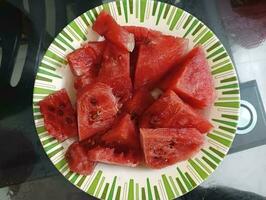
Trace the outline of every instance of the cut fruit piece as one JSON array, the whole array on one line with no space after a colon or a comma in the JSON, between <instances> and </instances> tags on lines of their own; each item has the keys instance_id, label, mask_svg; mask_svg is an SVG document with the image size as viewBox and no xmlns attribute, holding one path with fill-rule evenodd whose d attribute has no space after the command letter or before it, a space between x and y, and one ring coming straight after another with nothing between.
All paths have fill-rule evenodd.
<instances>
[{"instance_id":1,"label":"cut fruit piece","mask_svg":"<svg viewBox=\"0 0 266 200\"><path fill-rule=\"evenodd\" d=\"M83 175L87 175L91 174L96 164L96 162L91 161L88 156L87 153L87 152L81 144L77 142L74 142L74 143L70 145L65 155L65 157L68 163L68 165L71 171Z\"/></svg>"},{"instance_id":2,"label":"cut fruit piece","mask_svg":"<svg viewBox=\"0 0 266 200\"><path fill-rule=\"evenodd\" d=\"M187 159L191 158L194 154L198 152L204 142L204 136L197 129L191 128L178 129L162 128L157 129L140 129L140 134L142 147L144 152L145 162L149 167L154 168L162 168Z\"/></svg>"},{"instance_id":3,"label":"cut fruit piece","mask_svg":"<svg viewBox=\"0 0 266 200\"><path fill-rule=\"evenodd\" d=\"M120 49L110 43L108 43L104 52L102 64L98 76L98 81L106 84L112 87L114 93L120 100L123 103L130 99L132 95L132 83L130 77L130 72L129 53L126 51Z\"/></svg>"},{"instance_id":4,"label":"cut fruit piece","mask_svg":"<svg viewBox=\"0 0 266 200\"><path fill-rule=\"evenodd\" d=\"M100 64L102 57L103 52L105 45L105 41L100 41L102 42L89 42L82 47L78 49L67 55L67 59L71 70L74 75L77 76L81 76L85 74L91 73L92 74L97 74L98 69L98 65Z\"/></svg>"},{"instance_id":5,"label":"cut fruit piece","mask_svg":"<svg viewBox=\"0 0 266 200\"><path fill-rule=\"evenodd\" d=\"M170 75L165 78L160 87L165 90L170 89L174 91L187 103L194 107L199 108L203 108L211 105L215 98L215 91L214 84L208 63L206 59L205 54L203 48L200 46L193 49L184 59L181 64L177 65L170 74Z\"/></svg>"},{"instance_id":6,"label":"cut fruit piece","mask_svg":"<svg viewBox=\"0 0 266 200\"><path fill-rule=\"evenodd\" d=\"M134 35L130 33L125 29L116 23L116 21L107 13L103 11L102 11L97 18L92 28L96 32L100 35L105 37L105 39L111 42L118 47L126 51L128 51L132 52L134 48L135 43L134 40Z\"/></svg>"},{"instance_id":7,"label":"cut fruit piece","mask_svg":"<svg viewBox=\"0 0 266 200\"><path fill-rule=\"evenodd\" d=\"M40 111L43 115L44 119L44 125L49 134L56 138L57 140L62 141L68 138L76 136L78 135L77 126L76 115L73 108L68 95L65 89L62 89L48 96L44 99L39 102L40 110Z\"/></svg>"},{"instance_id":8,"label":"cut fruit piece","mask_svg":"<svg viewBox=\"0 0 266 200\"><path fill-rule=\"evenodd\" d=\"M136 67L134 83L134 89L137 90L144 86L148 86L148 87L152 86L157 82L170 70L173 65L183 57L187 50L188 42L186 39L173 37L173 36L162 35L155 37L151 38L149 42L140 45L138 57Z\"/></svg>"},{"instance_id":9,"label":"cut fruit piece","mask_svg":"<svg viewBox=\"0 0 266 200\"><path fill-rule=\"evenodd\" d=\"M125 111L130 114L133 118L138 117L140 117L145 110L154 102L154 99L151 94L149 90L145 88L142 88L135 92L136 93L132 96L134 97L128 101L125 106Z\"/></svg>"},{"instance_id":10,"label":"cut fruit piece","mask_svg":"<svg viewBox=\"0 0 266 200\"><path fill-rule=\"evenodd\" d=\"M132 82L134 79L135 75L135 71L138 57L139 53L139 49L142 44L146 44L150 42L154 37L157 37L161 35L161 33L160 32L149 29L143 27L131 26L124 26L125 29L129 32L133 34L134 34L135 40L135 47L133 51L130 55L130 71Z\"/></svg>"},{"instance_id":11,"label":"cut fruit piece","mask_svg":"<svg viewBox=\"0 0 266 200\"><path fill-rule=\"evenodd\" d=\"M98 147L91 149L88 152L89 159L93 161L103 162L104 163L118 165L124 166L135 167L139 165L141 161L141 157L138 153L129 151L129 152L126 153L122 152L116 152L115 148L109 147L104 147L98 146Z\"/></svg>"},{"instance_id":12,"label":"cut fruit piece","mask_svg":"<svg viewBox=\"0 0 266 200\"><path fill-rule=\"evenodd\" d=\"M168 91L164 94L147 109L143 115L141 122L141 127L146 128L194 128L198 129L201 133L205 133L211 130L212 126L209 122L193 110L190 106L186 104L172 91Z\"/></svg>"},{"instance_id":13,"label":"cut fruit piece","mask_svg":"<svg viewBox=\"0 0 266 200\"><path fill-rule=\"evenodd\" d=\"M139 140L136 128L134 123L131 119L130 115L128 114L124 114L126 115L122 115L112 127L109 131L102 136L101 140L105 142L105 144L111 145L118 146L121 148L131 149L135 149L138 150L140 145L139 144Z\"/></svg>"},{"instance_id":14,"label":"cut fruit piece","mask_svg":"<svg viewBox=\"0 0 266 200\"><path fill-rule=\"evenodd\" d=\"M107 85L103 83L95 83L89 85L85 87L78 93L77 100L78 123L79 133L79 139L80 141L90 137L97 133L100 133L105 131L111 127L116 117L118 110L118 105L117 100L113 94L111 88Z\"/></svg>"}]
</instances>

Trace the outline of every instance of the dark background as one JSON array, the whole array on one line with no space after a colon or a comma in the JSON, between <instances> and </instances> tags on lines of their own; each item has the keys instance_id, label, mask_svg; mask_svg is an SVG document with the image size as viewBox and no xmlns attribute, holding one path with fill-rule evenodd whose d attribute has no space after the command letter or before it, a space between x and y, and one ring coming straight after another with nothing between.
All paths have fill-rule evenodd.
<instances>
[{"instance_id":1,"label":"dark background","mask_svg":"<svg viewBox=\"0 0 266 200\"><path fill-rule=\"evenodd\" d=\"M0 200L11 199L89 199L88 195L74 187L60 175L44 153L35 130L32 113L32 92L35 76L39 62L54 37L72 20L84 12L103 3L102 1L92 0L12 0L6 1L0 0L0 53L1 57L0 76ZM266 188L261 180L266 177L266 162L262 162L266 158L257 156L266 154L265 113L263 106L266 102L261 99L266 99L266 85L265 76L266 72L265 59L261 52L266 52L265 44L266 30L266 2L262 0L206 0L202 1L196 0L172 1L164 1L182 8L200 19L213 30L224 45L235 62L241 85L241 98L252 102L257 111L258 117L258 122L251 135L237 136L230 153L234 153L230 157L225 165L219 168L218 173L211 177L209 182L203 184L204 188L198 188L183 198L190 199L218 199L222 194L224 199L233 199L233 195L237 199L255 199L255 197L245 193L240 193L216 186L219 185L233 187L242 190L252 191L262 195L266 195ZM220 177L219 171L223 171L226 177L230 177L232 172L227 169L247 163L240 157L248 154L248 159L257 157L261 161L256 164L246 184L226 184L231 181L222 181L214 176ZM253 171L258 173L253 175Z\"/></svg>"}]
</instances>

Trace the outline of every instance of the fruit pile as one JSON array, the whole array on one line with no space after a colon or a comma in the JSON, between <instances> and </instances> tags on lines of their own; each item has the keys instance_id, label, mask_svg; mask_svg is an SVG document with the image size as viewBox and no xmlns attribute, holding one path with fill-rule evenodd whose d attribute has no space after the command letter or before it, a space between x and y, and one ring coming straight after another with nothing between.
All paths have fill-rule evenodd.
<instances>
[{"instance_id":1,"label":"fruit pile","mask_svg":"<svg viewBox=\"0 0 266 200\"><path fill-rule=\"evenodd\" d=\"M188 52L188 40L164 34L160 32L141 27L127 26L122 28L107 12L101 12L93 25L93 30L103 37L103 41L88 42L68 55L67 59L74 78L74 86L76 90L76 105L73 109L65 88L39 102L41 112L44 117L44 123L48 133L60 141L71 137L78 136L79 140L73 143L66 152L66 158L71 170L80 174L90 174L97 162L128 166L133 167L143 164L151 168L162 168L191 157L200 149L204 142L205 135L212 127L211 123L199 114L198 110L211 106L215 97L215 91L213 81L203 49L199 46Z\"/></svg>"}]
</instances>

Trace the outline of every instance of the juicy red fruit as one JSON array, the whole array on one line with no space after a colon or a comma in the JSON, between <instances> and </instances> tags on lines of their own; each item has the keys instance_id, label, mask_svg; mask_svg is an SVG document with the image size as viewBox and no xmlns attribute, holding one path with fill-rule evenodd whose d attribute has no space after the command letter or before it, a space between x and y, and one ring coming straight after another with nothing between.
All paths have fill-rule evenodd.
<instances>
[{"instance_id":1,"label":"juicy red fruit","mask_svg":"<svg viewBox=\"0 0 266 200\"><path fill-rule=\"evenodd\" d=\"M177 129L161 128L156 129L140 129L142 147L144 152L145 160L146 165L152 168L162 168L173 164L191 158L200 149L204 142L204 136L197 129L191 128Z\"/></svg>"},{"instance_id":2,"label":"juicy red fruit","mask_svg":"<svg viewBox=\"0 0 266 200\"><path fill-rule=\"evenodd\" d=\"M161 86L164 90L169 89L174 91L185 101L192 106L198 108L203 108L211 105L215 98L215 90L213 81L211 73L209 67L203 48L200 46L195 48L185 57L184 61L176 66L170 74L170 78L168 75L162 83Z\"/></svg>"},{"instance_id":3,"label":"juicy red fruit","mask_svg":"<svg viewBox=\"0 0 266 200\"><path fill-rule=\"evenodd\" d=\"M82 75L90 73L90 74L95 75L97 74L98 66L101 61L103 51L105 46L105 42L104 41L102 42L89 42L82 47L76 50L69 54L68 54L67 58L70 68L72 72L75 76L82 76Z\"/></svg>"},{"instance_id":4,"label":"juicy red fruit","mask_svg":"<svg viewBox=\"0 0 266 200\"><path fill-rule=\"evenodd\" d=\"M132 82L134 79L136 66L138 58L139 53L139 49L141 45L149 43L154 38L162 35L160 32L149 29L143 27L131 26L124 26L125 29L129 32L133 34L134 34L135 42L135 47L133 51L130 55L130 71Z\"/></svg>"},{"instance_id":5,"label":"juicy red fruit","mask_svg":"<svg viewBox=\"0 0 266 200\"><path fill-rule=\"evenodd\" d=\"M130 71L129 54L128 52L118 48L112 44L108 43L104 52L103 59L100 71L99 72L97 80L111 86L113 89L114 94L119 98L122 103L126 102L127 100L131 98L132 92L132 85L130 77Z\"/></svg>"},{"instance_id":6,"label":"juicy red fruit","mask_svg":"<svg viewBox=\"0 0 266 200\"><path fill-rule=\"evenodd\" d=\"M205 133L211 130L212 126L209 122L193 110L190 106L186 104L172 91L169 91L164 94L148 108L145 112L142 117L141 123L141 127L146 128L194 128L198 129L201 133Z\"/></svg>"},{"instance_id":7,"label":"juicy red fruit","mask_svg":"<svg viewBox=\"0 0 266 200\"><path fill-rule=\"evenodd\" d=\"M67 151L65 155L65 157L68 163L68 165L71 171L74 172L84 175L88 175L91 174L96 164L96 163L90 160L87 154L87 150L81 144L77 142L73 142L75 143L71 144Z\"/></svg>"},{"instance_id":8,"label":"juicy red fruit","mask_svg":"<svg viewBox=\"0 0 266 200\"><path fill-rule=\"evenodd\" d=\"M134 35L130 33L125 29L117 24L115 20L107 13L103 11L102 11L97 18L92 28L96 32L100 35L104 36L106 40L110 41L111 42L118 47L126 51L133 51L134 47Z\"/></svg>"},{"instance_id":9,"label":"juicy red fruit","mask_svg":"<svg viewBox=\"0 0 266 200\"><path fill-rule=\"evenodd\" d=\"M108 145L113 145L124 148L130 149L134 149L138 150L139 148L139 140L136 127L129 114L124 114L126 115L122 115L112 127L113 128L103 135L101 139Z\"/></svg>"},{"instance_id":10,"label":"juicy red fruit","mask_svg":"<svg viewBox=\"0 0 266 200\"><path fill-rule=\"evenodd\" d=\"M44 124L49 134L53 136L60 141L62 141L70 137L76 136L77 134L77 123L75 113L67 93L65 89L62 89L58 91L46 97L46 98L39 102L40 110L44 117Z\"/></svg>"},{"instance_id":11,"label":"juicy red fruit","mask_svg":"<svg viewBox=\"0 0 266 200\"><path fill-rule=\"evenodd\" d=\"M130 114L133 118L136 117L140 117L145 110L154 102L154 98L152 96L150 92L151 91L145 88L142 88L135 92L132 98L126 103L125 107L125 111Z\"/></svg>"},{"instance_id":12,"label":"juicy red fruit","mask_svg":"<svg viewBox=\"0 0 266 200\"><path fill-rule=\"evenodd\" d=\"M139 141L138 134L135 124L131 119L129 114L125 114L120 116L114 124L111 129L102 136L100 140L102 145L95 148L89 150L88 154L91 160L99 162L108 163L119 165L122 165L134 167L140 163L141 159L141 153Z\"/></svg>"},{"instance_id":13,"label":"juicy red fruit","mask_svg":"<svg viewBox=\"0 0 266 200\"><path fill-rule=\"evenodd\" d=\"M107 85L103 83L95 83L89 85L85 87L78 93L77 100L78 125L79 131L79 140L83 140L92 136L98 133L103 132L110 128L114 121L116 117L118 111L118 107L117 100L113 94L111 88Z\"/></svg>"},{"instance_id":14,"label":"juicy red fruit","mask_svg":"<svg viewBox=\"0 0 266 200\"><path fill-rule=\"evenodd\" d=\"M155 36L150 39L150 41L140 45L139 50L135 73L134 85L134 89L136 90L144 86L151 87L157 82L170 70L173 65L183 57L187 50L188 41L184 39L171 36L163 35L158 35L160 36Z\"/></svg>"}]
</instances>

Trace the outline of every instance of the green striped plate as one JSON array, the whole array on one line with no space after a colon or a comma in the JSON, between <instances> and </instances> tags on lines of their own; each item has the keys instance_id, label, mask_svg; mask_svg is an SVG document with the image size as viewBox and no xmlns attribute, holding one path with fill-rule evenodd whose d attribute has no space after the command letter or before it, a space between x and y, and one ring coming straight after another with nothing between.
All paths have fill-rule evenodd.
<instances>
[{"instance_id":1,"label":"green striped plate","mask_svg":"<svg viewBox=\"0 0 266 200\"><path fill-rule=\"evenodd\" d=\"M240 101L239 88L237 77L233 64L224 47L212 31L196 18L183 10L165 3L148 0L124 0L105 4L88 11L77 18L62 30L54 40L46 52L40 64L35 83L33 98L33 107L36 129L42 144L47 154L57 169L71 182L79 188L89 194L101 199L172 199L182 195L190 191L204 181L216 168L227 153L233 141L237 125ZM171 35L188 38L190 42L190 48L198 44L202 44L206 52L214 80L217 93L217 98L212 109L209 110L210 115L210 119L214 125L214 130L209 133L206 137L206 143L200 152L191 159L160 170L154 170L143 168L130 168L98 164L92 175L88 176L83 176L69 171L64 155L66 149L73 140L68 140L62 143L57 142L55 139L48 135L44 127L43 117L40 113L37 102L53 92L62 88L66 88L74 103L75 100L75 92L73 88L72 76L66 61L66 55L78 47L87 40L97 40L97 35L91 31L91 27L96 17L102 9L107 11L122 25L134 25L148 27Z\"/></svg>"}]
</instances>

